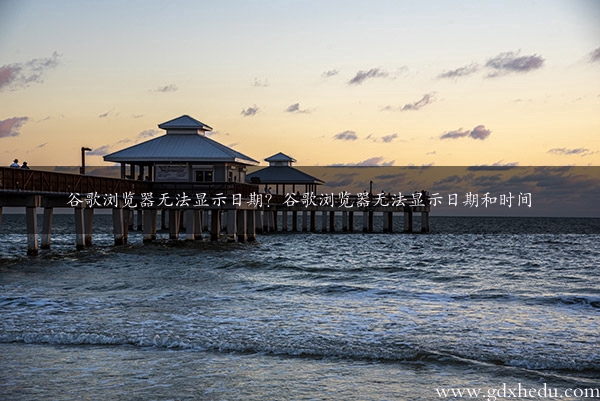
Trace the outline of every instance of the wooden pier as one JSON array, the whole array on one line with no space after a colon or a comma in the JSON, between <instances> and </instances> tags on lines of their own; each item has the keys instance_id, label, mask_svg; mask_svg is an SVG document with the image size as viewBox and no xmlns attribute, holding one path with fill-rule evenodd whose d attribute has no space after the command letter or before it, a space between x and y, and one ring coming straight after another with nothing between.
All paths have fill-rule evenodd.
<instances>
[{"instance_id":1,"label":"wooden pier","mask_svg":"<svg viewBox=\"0 0 600 401\"><path fill-rule=\"evenodd\" d=\"M2 224L2 207L25 207L27 234L27 254L38 255L40 249L48 249L51 245L52 219L55 208L72 208L74 216L75 247L80 250L92 244L94 211L98 209L110 209L112 213L114 240L115 245L127 244L129 232L135 228L142 231L143 243L156 241L158 229L168 230L170 240L178 240L181 236L188 241L204 240L203 232L208 231L210 240L217 241L223 238L230 242L254 241L258 233L293 232L334 232L341 217L341 232L354 232L358 218L362 218L362 232L374 232L374 214L381 214L383 219L383 232L393 232L394 214L403 216L403 232L413 232L413 214L421 215L421 232L428 232L430 205L418 204L415 199L409 196L392 205L389 198L375 206L364 205L360 206L331 202L325 205L305 205L299 202L291 206L286 204L283 195L273 195L259 203L253 201L252 196L262 196L257 185L236 182L210 183L188 183L148 182L133 180L1 167L0 172L0 225ZM43 208L43 220L41 237L38 231L38 208ZM199 192L204 195L201 206L196 196ZM345 200L353 204L359 200L353 196ZM147 194L155 194L151 204ZM316 224L320 214L320 227ZM162 195L162 203L157 200Z\"/></svg>"}]
</instances>

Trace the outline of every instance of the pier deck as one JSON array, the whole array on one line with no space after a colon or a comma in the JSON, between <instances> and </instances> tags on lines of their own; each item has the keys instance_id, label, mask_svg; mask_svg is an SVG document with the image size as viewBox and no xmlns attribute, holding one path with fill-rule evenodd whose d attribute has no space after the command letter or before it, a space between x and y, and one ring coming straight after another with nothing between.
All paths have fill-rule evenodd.
<instances>
[{"instance_id":1,"label":"pier deck","mask_svg":"<svg viewBox=\"0 0 600 401\"><path fill-rule=\"evenodd\" d=\"M3 207L25 207L28 243L27 254L38 255L39 237L37 219L38 208L43 208L43 227L41 235L41 249L50 248L53 208L72 208L75 219L76 248L81 249L92 244L93 218L95 209L112 209L115 245L126 244L129 231L135 227L143 232L143 242L155 241L159 215L162 229L169 229L169 239L178 239L181 231L187 240L202 240L204 231L210 231L210 240L217 241L224 232L228 241L255 241L257 233L287 231L336 232L336 216L341 216L343 232L354 232L356 215L362 215L362 232L374 232L374 214L383 215L383 232L392 232L394 213L403 215L403 232L413 232L413 213L421 214L421 232L428 232L430 206L418 196L405 196L397 200L391 196L359 194L336 198L332 193L327 201L324 195L303 199L259 193L257 185L232 182L215 183L149 182L134 180L2 167L0 171L0 226ZM317 215L320 214L321 225L317 227Z\"/></svg>"}]
</instances>

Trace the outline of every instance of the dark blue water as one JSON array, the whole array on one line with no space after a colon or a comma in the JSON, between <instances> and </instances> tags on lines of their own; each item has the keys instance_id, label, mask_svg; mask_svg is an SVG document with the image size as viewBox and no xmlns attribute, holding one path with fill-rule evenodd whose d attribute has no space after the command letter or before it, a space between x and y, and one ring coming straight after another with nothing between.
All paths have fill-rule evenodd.
<instances>
[{"instance_id":1,"label":"dark blue water","mask_svg":"<svg viewBox=\"0 0 600 401\"><path fill-rule=\"evenodd\" d=\"M481 388L484 395L504 385L555 388L559 391L600 387L600 236L598 219L568 219L432 218L431 234L335 234L309 233L260 235L256 244L168 242L165 235L154 245L141 245L141 233L131 233L128 246L113 248L110 216L95 216L94 246L76 252L71 216L55 215L52 248L34 258L26 256L24 216L4 215L0 229L0 394L11 400L51 399L172 400L178 399L243 400L382 400L439 399L439 388Z\"/></svg>"}]
</instances>

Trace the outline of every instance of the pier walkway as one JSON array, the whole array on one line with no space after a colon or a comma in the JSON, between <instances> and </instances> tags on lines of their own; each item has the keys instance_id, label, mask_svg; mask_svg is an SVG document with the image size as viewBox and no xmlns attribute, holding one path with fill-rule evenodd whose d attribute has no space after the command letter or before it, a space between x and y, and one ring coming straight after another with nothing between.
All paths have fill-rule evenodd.
<instances>
[{"instance_id":1,"label":"pier walkway","mask_svg":"<svg viewBox=\"0 0 600 401\"><path fill-rule=\"evenodd\" d=\"M428 232L430 205L417 193L395 199L392 195L356 194L347 196L304 194L298 197L259 193L258 185L235 182L194 183L190 182L153 182L36 170L28 170L0 167L0 226L3 207L25 207L27 234L27 254L36 256L39 251L38 208L43 208L43 220L41 238L41 249L50 249L53 213L55 208L71 208L74 214L76 249L82 249L92 244L93 218L95 209L110 209L112 213L115 245L127 244L129 230L143 230L143 242L151 242L156 239L159 217L162 229L169 231L169 238L176 240L182 231L186 240L203 240L203 231L209 231L211 240L216 241L225 233L228 242L255 241L257 233L291 231L320 232L336 232L336 216L341 216L343 232L354 232L357 214L362 216L362 232L374 232L374 214L381 214L383 218L383 232L393 232L394 213L403 215L403 232L413 232L413 213L421 215L421 232ZM317 227L317 217L320 213L320 223Z\"/></svg>"}]
</instances>

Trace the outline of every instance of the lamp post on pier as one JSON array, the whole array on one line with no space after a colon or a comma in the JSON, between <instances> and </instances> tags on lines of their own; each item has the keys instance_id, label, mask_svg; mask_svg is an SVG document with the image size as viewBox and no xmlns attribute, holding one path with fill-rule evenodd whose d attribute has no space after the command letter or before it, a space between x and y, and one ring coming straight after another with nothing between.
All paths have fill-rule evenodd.
<instances>
[{"instance_id":1,"label":"lamp post on pier","mask_svg":"<svg viewBox=\"0 0 600 401\"><path fill-rule=\"evenodd\" d=\"M82 160L80 169L80 173L81 175L85 175L85 152L88 151L92 151L92 149L87 147L81 147L81 160Z\"/></svg>"}]
</instances>

